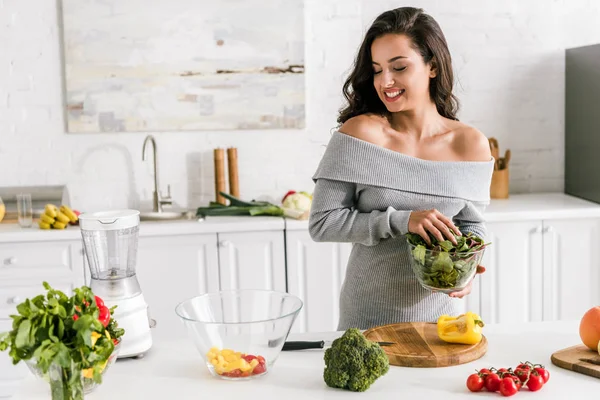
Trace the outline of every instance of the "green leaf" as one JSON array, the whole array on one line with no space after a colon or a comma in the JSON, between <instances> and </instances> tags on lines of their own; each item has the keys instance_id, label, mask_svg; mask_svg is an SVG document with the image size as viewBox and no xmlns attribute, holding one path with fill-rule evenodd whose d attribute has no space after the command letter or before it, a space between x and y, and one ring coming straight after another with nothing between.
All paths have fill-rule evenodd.
<instances>
[{"instance_id":1,"label":"green leaf","mask_svg":"<svg viewBox=\"0 0 600 400\"><path fill-rule=\"evenodd\" d=\"M23 316L27 318L29 318L31 314L31 309L29 299L25 301L16 306L17 312Z\"/></svg>"},{"instance_id":2,"label":"green leaf","mask_svg":"<svg viewBox=\"0 0 600 400\"><path fill-rule=\"evenodd\" d=\"M29 341L31 328L31 320L25 320L21 322L21 323L18 329L17 335L15 341L15 345L22 348L30 345Z\"/></svg>"}]
</instances>

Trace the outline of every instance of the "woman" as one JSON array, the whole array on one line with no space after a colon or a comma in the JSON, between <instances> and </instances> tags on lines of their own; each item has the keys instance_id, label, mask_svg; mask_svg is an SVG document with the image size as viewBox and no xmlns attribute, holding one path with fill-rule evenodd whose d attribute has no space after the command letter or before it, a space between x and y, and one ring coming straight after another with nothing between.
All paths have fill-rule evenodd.
<instances>
[{"instance_id":1,"label":"woman","mask_svg":"<svg viewBox=\"0 0 600 400\"><path fill-rule=\"evenodd\" d=\"M352 327L363 329L388 323L412 321L436 321L441 314L456 314L459 310L455 298L461 298L470 292L471 286L449 295L428 291L421 287L411 270L407 242L403 235L409 232L418 234L429 242L428 232L439 240L446 238L456 243L455 235L471 232L485 238L483 212L489 201L489 192L494 162L485 136L476 129L458 121L456 114L459 105L452 92L453 78L451 59L444 35L435 20L420 9L405 7L385 12L376 19L366 34L355 61L355 66L343 88L348 104L339 114L340 127L334 132L313 179L316 184L309 222L310 234L314 241L353 242L353 246L340 296L340 331Z\"/></svg>"}]
</instances>

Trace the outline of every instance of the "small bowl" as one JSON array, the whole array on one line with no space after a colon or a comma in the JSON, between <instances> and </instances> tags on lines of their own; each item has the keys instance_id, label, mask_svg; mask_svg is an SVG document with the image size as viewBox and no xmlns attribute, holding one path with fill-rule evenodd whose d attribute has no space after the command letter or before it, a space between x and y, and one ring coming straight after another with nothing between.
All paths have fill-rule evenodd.
<instances>
[{"instance_id":1,"label":"small bowl","mask_svg":"<svg viewBox=\"0 0 600 400\"><path fill-rule=\"evenodd\" d=\"M421 246L416 246L408 242L412 270L422 287L435 292L450 293L464 290L474 277L484 254L485 247L475 251L465 252L449 252L425 249Z\"/></svg>"},{"instance_id":2,"label":"small bowl","mask_svg":"<svg viewBox=\"0 0 600 400\"><path fill-rule=\"evenodd\" d=\"M101 373L102 377L102 382L103 384L106 373L109 369L116 361L120 350L122 341L119 341L114 347L114 349L107 361L107 363ZM25 360L25 363L28 367L32 374L42 379L47 382L49 382L49 378L46 374L42 373L41 369L37 365L37 361L33 359ZM93 379L85 377L85 373L82 371L83 378L82 376L84 393L88 394L94 391L100 384L96 383Z\"/></svg>"},{"instance_id":3,"label":"small bowl","mask_svg":"<svg viewBox=\"0 0 600 400\"><path fill-rule=\"evenodd\" d=\"M249 380L266 374L274 365L295 320L303 305L302 301L297 297L287 293L265 290L234 290L205 294L184 301L177 305L175 311L183 322L190 337L208 369L213 376L229 380Z\"/></svg>"}]
</instances>

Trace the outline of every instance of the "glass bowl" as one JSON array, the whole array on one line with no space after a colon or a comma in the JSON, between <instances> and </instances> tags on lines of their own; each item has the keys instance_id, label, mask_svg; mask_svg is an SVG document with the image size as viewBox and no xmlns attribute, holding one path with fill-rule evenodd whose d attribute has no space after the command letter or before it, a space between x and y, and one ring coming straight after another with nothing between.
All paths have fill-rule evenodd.
<instances>
[{"instance_id":1,"label":"glass bowl","mask_svg":"<svg viewBox=\"0 0 600 400\"><path fill-rule=\"evenodd\" d=\"M50 381L48 374L49 372L45 374L42 371L37 365L37 361L34 359L25 360L25 363L34 376L40 378L49 383ZM106 373L115 362L117 359L121 346L122 341L119 341L114 347L113 351L109 357L105 366L101 373L103 383ZM84 371L82 372L82 376L84 393L88 394L94 391L100 384L93 381L88 372Z\"/></svg>"},{"instance_id":2,"label":"glass bowl","mask_svg":"<svg viewBox=\"0 0 600 400\"><path fill-rule=\"evenodd\" d=\"M471 281L474 277L484 254L485 248L473 251L465 252L449 252L438 250L433 250L427 249L422 246L416 246L411 243L408 243L410 251L411 268L422 287L435 292L450 293L463 290Z\"/></svg>"},{"instance_id":3,"label":"glass bowl","mask_svg":"<svg viewBox=\"0 0 600 400\"><path fill-rule=\"evenodd\" d=\"M213 376L229 380L248 380L264 375L274 366L292 326L304 303L299 298L287 293L265 290L253 290L249 289L209 293L186 300L177 305L175 311L183 322L190 337L208 369Z\"/></svg>"}]
</instances>

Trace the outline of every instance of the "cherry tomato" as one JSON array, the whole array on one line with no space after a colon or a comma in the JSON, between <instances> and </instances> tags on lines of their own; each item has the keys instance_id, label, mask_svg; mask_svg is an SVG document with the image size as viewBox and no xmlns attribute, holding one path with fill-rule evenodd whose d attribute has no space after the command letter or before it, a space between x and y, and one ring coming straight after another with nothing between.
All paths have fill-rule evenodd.
<instances>
[{"instance_id":1,"label":"cherry tomato","mask_svg":"<svg viewBox=\"0 0 600 400\"><path fill-rule=\"evenodd\" d=\"M514 380L510 377L506 377L501 380L499 389L501 394L504 396L511 396L517 393L518 390Z\"/></svg>"},{"instance_id":2,"label":"cherry tomato","mask_svg":"<svg viewBox=\"0 0 600 400\"><path fill-rule=\"evenodd\" d=\"M514 373L520 380L520 381L524 383L528 378L530 374L530 373L529 369L524 369L520 367L517 367L514 372Z\"/></svg>"},{"instance_id":3,"label":"cherry tomato","mask_svg":"<svg viewBox=\"0 0 600 400\"><path fill-rule=\"evenodd\" d=\"M480 376L484 379L486 379L484 378L492 372L489 369L485 368L484 368L478 371L478 372Z\"/></svg>"},{"instance_id":4,"label":"cherry tomato","mask_svg":"<svg viewBox=\"0 0 600 400\"><path fill-rule=\"evenodd\" d=\"M469 376L466 383L468 389L472 392L476 392L481 391L484 386L484 380L479 374L475 373Z\"/></svg>"},{"instance_id":5,"label":"cherry tomato","mask_svg":"<svg viewBox=\"0 0 600 400\"><path fill-rule=\"evenodd\" d=\"M96 296L95 295L95 299L97 307L100 309L103 307L105 307L105 303L104 302L100 297Z\"/></svg>"},{"instance_id":6,"label":"cherry tomato","mask_svg":"<svg viewBox=\"0 0 600 400\"><path fill-rule=\"evenodd\" d=\"M532 374L529 378L528 383L527 381L527 386L530 391L536 391L540 389L541 389L544 384L544 381L542 376L536 374Z\"/></svg>"},{"instance_id":7,"label":"cherry tomato","mask_svg":"<svg viewBox=\"0 0 600 400\"><path fill-rule=\"evenodd\" d=\"M116 339L114 338L113 338L112 340L115 346L120 342Z\"/></svg>"},{"instance_id":8,"label":"cherry tomato","mask_svg":"<svg viewBox=\"0 0 600 400\"><path fill-rule=\"evenodd\" d=\"M534 367L534 371L543 378L544 383L548 382L549 378L549 371L544 368L540 367L536 367L535 369Z\"/></svg>"},{"instance_id":9,"label":"cherry tomato","mask_svg":"<svg viewBox=\"0 0 600 400\"><path fill-rule=\"evenodd\" d=\"M495 392L499 390L499 386L501 381L501 379L498 374L494 373L489 373L491 374L487 375L484 381L485 387L488 391L493 392Z\"/></svg>"},{"instance_id":10,"label":"cherry tomato","mask_svg":"<svg viewBox=\"0 0 600 400\"><path fill-rule=\"evenodd\" d=\"M249 363L250 362L254 359L258 358L257 357L253 355L246 355L242 357L242 358Z\"/></svg>"},{"instance_id":11,"label":"cherry tomato","mask_svg":"<svg viewBox=\"0 0 600 400\"><path fill-rule=\"evenodd\" d=\"M502 376L501 375L506 373L509 372L508 369L504 368L501 368L497 370L498 375Z\"/></svg>"},{"instance_id":12,"label":"cherry tomato","mask_svg":"<svg viewBox=\"0 0 600 400\"><path fill-rule=\"evenodd\" d=\"M99 316L98 318L102 325L106 328L108 325L111 317L110 316L110 311L107 307L103 307L99 309Z\"/></svg>"},{"instance_id":13,"label":"cherry tomato","mask_svg":"<svg viewBox=\"0 0 600 400\"><path fill-rule=\"evenodd\" d=\"M266 371L266 367L264 363L260 363L256 366L255 366L252 372L255 375L261 374L265 372Z\"/></svg>"},{"instance_id":14,"label":"cherry tomato","mask_svg":"<svg viewBox=\"0 0 600 400\"><path fill-rule=\"evenodd\" d=\"M73 318L74 321L77 321L79 319L79 315L75 314L74 314L72 318Z\"/></svg>"},{"instance_id":15,"label":"cherry tomato","mask_svg":"<svg viewBox=\"0 0 600 400\"><path fill-rule=\"evenodd\" d=\"M531 368L532 367L528 364L524 363L520 363L515 370L518 369L530 370Z\"/></svg>"}]
</instances>

